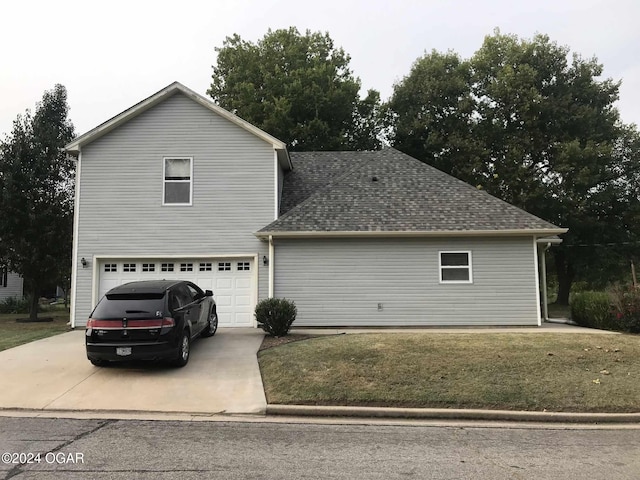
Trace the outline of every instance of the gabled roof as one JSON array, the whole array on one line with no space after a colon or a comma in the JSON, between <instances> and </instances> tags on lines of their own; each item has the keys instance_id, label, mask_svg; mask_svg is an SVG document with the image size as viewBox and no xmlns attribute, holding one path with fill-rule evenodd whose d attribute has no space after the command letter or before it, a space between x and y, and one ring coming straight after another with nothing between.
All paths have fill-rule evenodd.
<instances>
[{"instance_id":1,"label":"gabled roof","mask_svg":"<svg viewBox=\"0 0 640 480\"><path fill-rule=\"evenodd\" d=\"M255 234L260 237L276 236L385 235L484 235L503 234L554 235L564 233L567 229L560 228L394 149L390 148L375 152L291 152L294 170L287 174L283 188L281 217Z\"/></svg>"},{"instance_id":2,"label":"gabled roof","mask_svg":"<svg viewBox=\"0 0 640 480\"><path fill-rule=\"evenodd\" d=\"M161 90L75 139L64 147L71 154L78 154L82 146L86 145L98 139L133 118L178 93L183 94L208 109L242 128L266 142L272 145L277 152L280 163L285 170L291 170L291 162L286 149L286 144L246 121L219 106L211 100L197 93L178 82L174 82Z\"/></svg>"}]
</instances>

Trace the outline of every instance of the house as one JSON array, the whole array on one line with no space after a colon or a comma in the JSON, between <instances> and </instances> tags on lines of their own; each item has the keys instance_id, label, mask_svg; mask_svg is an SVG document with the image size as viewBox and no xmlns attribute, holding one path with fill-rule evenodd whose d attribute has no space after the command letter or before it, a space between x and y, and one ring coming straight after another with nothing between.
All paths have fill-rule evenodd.
<instances>
[{"instance_id":1,"label":"house","mask_svg":"<svg viewBox=\"0 0 640 480\"><path fill-rule=\"evenodd\" d=\"M18 298L22 298L24 294L23 287L23 278L18 274L10 271L4 266L0 266L0 302L12 297Z\"/></svg>"},{"instance_id":2,"label":"house","mask_svg":"<svg viewBox=\"0 0 640 480\"><path fill-rule=\"evenodd\" d=\"M174 83L69 143L66 150L77 158L71 325L83 326L94 305L107 290L126 281L157 278L186 278L215 293L221 326L254 326L253 310L257 301L272 296L294 299L298 308L297 326L540 325L539 263L551 238L565 231L393 149L371 152L288 152L285 144L178 83Z\"/></svg>"}]
</instances>

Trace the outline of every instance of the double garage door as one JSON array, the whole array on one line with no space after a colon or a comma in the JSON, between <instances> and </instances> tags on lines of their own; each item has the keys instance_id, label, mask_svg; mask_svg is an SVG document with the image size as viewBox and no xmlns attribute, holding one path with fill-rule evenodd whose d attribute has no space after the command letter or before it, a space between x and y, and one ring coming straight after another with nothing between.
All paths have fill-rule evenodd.
<instances>
[{"instance_id":1,"label":"double garage door","mask_svg":"<svg viewBox=\"0 0 640 480\"><path fill-rule=\"evenodd\" d=\"M216 301L220 327L246 327L254 325L253 316L256 301L255 296L255 289L254 259L250 258L158 259L103 259L98 262L99 272L98 299L113 287L132 281L159 279L189 280L204 290L212 290Z\"/></svg>"}]
</instances>

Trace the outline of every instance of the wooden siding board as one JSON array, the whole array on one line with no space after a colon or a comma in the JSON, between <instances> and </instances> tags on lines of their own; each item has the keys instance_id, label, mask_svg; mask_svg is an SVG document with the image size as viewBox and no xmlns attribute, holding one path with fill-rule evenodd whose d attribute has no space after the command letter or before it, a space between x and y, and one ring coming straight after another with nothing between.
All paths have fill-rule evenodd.
<instances>
[{"instance_id":1,"label":"wooden siding board","mask_svg":"<svg viewBox=\"0 0 640 480\"><path fill-rule=\"evenodd\" d=\"M274 151L272 146L181 94L177 94L83 148L82 159L77 257L89 260L95 255L139 256L144 255L193 255L258 254L259 258L268 254L268 246L252 234L272 221L275 207L274 188ZM163 184L163 156L188 156L193 158L193 206L162 206ZM92 264L85 268L78 261L76 295L76 325L84 324L92 308ZM258 299L266 297L268 279L265 268L259 265Z\"/></svg>"},{"instance_id":2,"label":"wooden siding board","mask_svg":"<svg viewBox=\"0 0 640 480\"><path fill-rule=\"evenodd\" d=\"M293 299L298 307L297 326L342 326L537 325L535 266L532 258L530 237L515 238L455 239L353 239L276 240L275 296ZM473 255L473 284L439 284L438 252L444 250L471 250ZM383 303L383 311L378 311L378 303Z\"/></svg>"}]
</instances>

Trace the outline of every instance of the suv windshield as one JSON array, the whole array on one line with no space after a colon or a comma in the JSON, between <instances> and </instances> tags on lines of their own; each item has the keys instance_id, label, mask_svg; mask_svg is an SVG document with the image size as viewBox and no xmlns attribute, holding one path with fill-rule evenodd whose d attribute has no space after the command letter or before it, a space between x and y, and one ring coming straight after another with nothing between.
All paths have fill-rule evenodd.
<instances>
[{"instance_id":1,"label":"suv windshield","mask_svg":"<svg viewBox=\"0 0 640 480\"><path fill-rule=\"evenodd\" d=\"M126 294L116 294L106 295L98 304L94 310L91 317L95 319L148 318L153 318L164 315L164 299L165 295L163 291L162 293Z\"/></svg>"}]
</instances>

